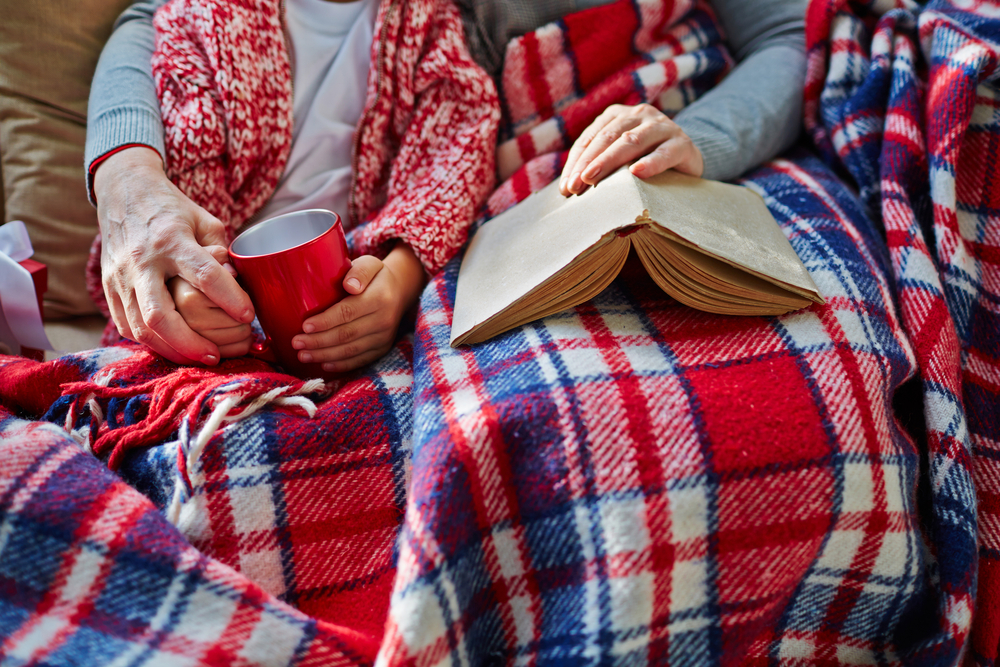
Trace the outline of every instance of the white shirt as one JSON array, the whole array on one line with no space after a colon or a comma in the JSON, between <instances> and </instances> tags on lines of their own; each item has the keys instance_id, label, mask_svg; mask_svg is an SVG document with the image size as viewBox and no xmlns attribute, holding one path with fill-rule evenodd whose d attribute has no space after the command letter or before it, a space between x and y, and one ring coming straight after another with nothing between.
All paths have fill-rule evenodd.
<instances>
[{"instance_id":1,"label":"white shirt","mask_svg":"<svg viewBox=\"0 0 1000 667\"><path fill-rule=\"evenodd\" d=\"M376 0L360 0L343 4L318 0L286 0L286 22L292 46L293 84L293 141L288 163L274 194L256 219L261 220L292 211L313 208L329 209L346 218L351 178L353 134L363 112L374 27L378 4Z\"/></svg>"}]
</instances>

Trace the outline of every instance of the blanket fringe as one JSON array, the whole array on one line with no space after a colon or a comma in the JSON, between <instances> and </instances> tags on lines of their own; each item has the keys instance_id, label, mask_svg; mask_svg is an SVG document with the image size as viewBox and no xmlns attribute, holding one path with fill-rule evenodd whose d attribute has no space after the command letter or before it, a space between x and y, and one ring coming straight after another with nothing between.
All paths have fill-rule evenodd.
<instances>
[{"instance_id":1,"label":"blanket fringe","mask_svg":"<svg viewBox=\"0 0 1000 667\"><path fill-rule=\"evenodd\" d=\"M92 445L95 435L105 423L105 416L104 411L97 399L97 392L91 392L78 398L67 410L64 427L71 437L89 453L94 454ZM99 387L107 387L114 376L112 369L103 369L94 379L93 384ZM74 427L81 415L83 405L89 410L90 421L77 428Z\"/></svg>"},{"instance_id":2,"label":"blanket fringe","mask_svg":"<svg viewBox=\"0 0 1000 667\"><path fill-rule=\"evenodd\" d=\"M107 457L107 466L113 470L118 469L130 451L153 442L162 442L174 431L184 434L192 432L207 410L211 410L190 447L183 448L190 454L186 457L193 464L212 436L224 422L232 423L249 417L270 404L300 410L310 418L315 415L316 405L306 394L324 393L324 380L295 381L291 376L275 373L230 374L202 368L180 368L167 375L138 383L126 383L119 377L118 386L109 386L116 376L112 366L92 382L76 382L63 385L63 395L76 395L67 413L65 427L84 448L101 458ZM101 400L147 398L145 415L130 424L109 424L110 412L101 404ZM87 411L90 417L82 426L74 427Z\"/></svg>"},{"instance_id":3,"label":"blanket fringe","mask_svg":"<svg viewBox=\"0 0 1000 667\"><path fill-rule=\"evenodd\" d=\"M226 395L217 403L208 419L204 423L191 443L189 421L182 422L179 432L178 466L179 474L170 505L166 513L167 519L174 525L179 525L182 506L191 495L193 488L191 474L211 439L225 422L227 427L251 416L267 405L274 405L300 408L310 418L314 417L317 409L316 403L304 395L322 391L325 383L317 378L303 384L290 395L285 395L293 388L289 386L276 387L265 393L257 396L247 405L241 409L234 411L247 396L243 393Z\"/></svg>"}]
</instances>

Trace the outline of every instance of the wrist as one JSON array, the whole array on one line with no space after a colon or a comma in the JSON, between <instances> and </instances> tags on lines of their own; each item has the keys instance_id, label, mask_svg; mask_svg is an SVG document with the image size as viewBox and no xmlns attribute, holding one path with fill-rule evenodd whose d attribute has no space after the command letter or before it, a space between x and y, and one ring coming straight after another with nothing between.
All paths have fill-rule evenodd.
<instances>
[{"instance_id":1,"label":"wrist","mask_svg":"<svg viewBox=\"0 0 1000 667\"><path fill-rule=\"evenodd\" d=\"M93 173L93 183L95 199L100 202L101 193L107 191L117 183L125 176L146 171L165 178L165 173L162 159L157 151L144 145L137 145L128 147L110 154L95 165Z\"/></svg>"},{"instance_id":2,"label":"wrist","mask_svg":"<svg viewBox=\"0 0 1000 667\"><path fill-rule=\"evenodd\" d=\"M383 261L385 265L396 277L402 290L403 311L407 310L417 302L427 280L427 276L422 264L412 249L406 244L400 241Z\"/></svg>"}]
</instances>

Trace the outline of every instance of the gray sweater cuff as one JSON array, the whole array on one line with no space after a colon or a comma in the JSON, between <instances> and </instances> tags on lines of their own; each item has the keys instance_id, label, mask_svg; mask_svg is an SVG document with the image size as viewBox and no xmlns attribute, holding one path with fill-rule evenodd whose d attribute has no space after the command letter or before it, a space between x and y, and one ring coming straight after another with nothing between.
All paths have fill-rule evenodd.
<instances>
[{"instance_id":1,"label":"gray sweater cuff","mask_svg":"<svg viewBox=\"0 0 1000 667\"><path fill-rule=\"evenodd\" d=\"M741 173L744 160L734 160L734 155L738 154L739 146L726 127L716 124L704 118L678 118L676 122L701 152L704 164L703 178L715 180L730 180Z\"/></svg>"},{"instance_id":2,"label":"gray sweater cuff","mask_svg":"<svg viewBox=\"0 0 1000 667\"><path fill-rule=\"evenodd\" d=\"M791 147L797 139L801 126L802 100L805 72L804 40L800 37L757 51L736 67L725 79L699 99L678 113L674 120L685 131L702 153L705 162L704 177L716 180L731 180Z\"/></svg>"},{"instance_id":3,"label":"gray sweater cuff","mask_svg":"<svg viewBox=\"0 0 1000 667\"><path fill-rule=\"evenodd\" d=\"M93 164L113 151L134 144L147 146L158 152L162 159L165 154L162 119L159 114L145 108L125 107L116 107L89 120L85 152L85 159L88 195L92 204L96 205L93 189Z\"/></svg>"}]
</instances>

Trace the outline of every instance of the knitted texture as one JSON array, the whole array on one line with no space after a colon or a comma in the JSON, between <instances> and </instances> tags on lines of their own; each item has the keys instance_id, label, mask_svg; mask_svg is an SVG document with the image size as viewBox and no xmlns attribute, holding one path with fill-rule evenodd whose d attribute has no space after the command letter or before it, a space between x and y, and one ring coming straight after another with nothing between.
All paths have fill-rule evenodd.
<instances>
[{"instance_id":1,"label":"knitted texture","mask_svg":"<svg viewBox=\"0 0 1000 667\"><path fill-rule=\"evenodd\" d=\"M320 389L239 360L230 386L206 375L175 429L125 455L118 473L147 497L124 486L80 447L117 430L154 432L168 393L188 386L186 372L130 344L41 363L0 356L0 655L12 663L337 665L342 664L956 664L963 657L988 664L977 634L999 595L981 578L977 597L975 537L990 545L992 524L976 522L975 495L988 499L998 491L986 459L991 412L974 410L969 376L993 378L973 354L943 356L910 323L920 304L906 290L932 291L941 251L903 265L878 223L907 181L884 179L876 209L816 157L797 152L750 172L741 182L761 194L828 302L777 318L722 318L674 304L639 270L629 269L598 299L458 351L448 345L458 259L450 261L423 293L413 348L408 337L372 367ZM864 35L880 20L855 7L824 4L810 14L811 36L818 16L859 26L854 39L825 36L809 42L853 62L881 43ZM503 209L559 173L559 152L529 159L491 198L487 215ZM935 4L914 17L913 27L944 16L939 26L989 26L977 13ZM978 101L964 136L996 146L996 107ZM622 51L647 24L621 11L605 18ZM834 58L823 58L824 100L852 92ZM892 408L924 395L927 441ZM675 16L670 0L628 4L643 16ZM875 114L874 135L841 151L844 163L888 133ZM982 245L995 238L995 206L973 214L984 225ZM935 308L959 324L943 278ZM955 58L975 50L958 36L941 41ZM900 139L918 136L929 115L903 127ZM576 45L571 38L548 54L562 63ZM995 172L996 151L984 150L982 179ZM930 173L931 160L903 172L917 180ZM997 100L987 83L972 88L978 100ZM977 350L994 349L996 328L977 341ZM945 97L937 113L946 118L960 98ZM955 193L982 195L958 178ZM156 377L175 389L153 392ZM577 56L572 68L597 67ZM874 67L845 68L864 77Z\"/></svg>"},{"instance_id":2,"label":"knitted texture","mask_svg":"<svg viewBox=\"0 0 1000 667\"><path fill-rule=\"evenodd\" d=\"M355 254L385 254L392 239L401 239L411 247L430 275L438 271L464 244L477 209L494 187L496 133L500 115L496 86L468 53L457 8L445 0L383 0L375 28L379 40L374 43L365 110L357 129L354 156L354 178L349 214L353 225L360 225L348 236Z\"/></svg>"},{"instance_id":3,"label":"knitted texture","mask_svg":"<svg viewBox=\"0 0 1000 667\"><path fill-rule=\"evenodd\" d=\"M500 114L495 84L468 54L457 9L446 0L383 0L377 15L365 107L355 134L350 210L341 212L353 254L385 256L396 238L407 243L432 275L464 245L475 211L493 188L496 132ZM225 223L232 237L269 200L283 171L291 148L292 126L291 72L281 21L280 0L173 0L158 11L153 22L158 31L153 66L165 129L167 175L186 195ZM101 237L97 237L88 262L88 284L93 300L109 315L100 277Z\"/></svg>"},{"instance_id":4,"label":"knitted texture","mask_svg":"<svg viewBox=\"0 0 1000 667\"><path fill-rule=\"evenodd\" d=\"M233 233L261 209L273 193L286 165L292 142L292 90L291 67L284 37L279 4L270 0L242 0L238 2L204 2L200 0L173 0L155 13L153 21L156 37L152 66L165 131L166 173L179 189L226 225Z\"/></svg>"}]
</instances>

